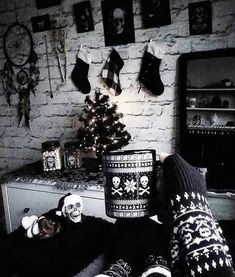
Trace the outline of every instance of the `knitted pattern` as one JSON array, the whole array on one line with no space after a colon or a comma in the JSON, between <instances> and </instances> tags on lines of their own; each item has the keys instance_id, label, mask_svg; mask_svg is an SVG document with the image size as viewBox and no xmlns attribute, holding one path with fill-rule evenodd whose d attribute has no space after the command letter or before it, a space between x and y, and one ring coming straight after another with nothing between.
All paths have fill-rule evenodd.
<instances>
[{"instance_id":1,"label":"knitted pattern","mask_svg":"<svg viewBox=\"0 0 235 277\"><path fill-rule=\"evenodd\" d=\"M121 94L122 90L120 85L119 74L124 64L124 63L118 52L114 49L113 49L110 55L110 56L106 62L104 67L102 71L102 77L104 81L112 93L117 96L117 95Z\"/></svg>"},{"instance_id":2,"label":"knitted pattern","mask_svg":"<svg viewBox=\"0 0 235 277\"><path fill-rule=\"evenodd\" d=\"M128 277L130 276L131 268L128 264L121 259L117 260L117 261L110 265L108 269L104 271L105 272L96 276L97 277Z\"/></svg>"},{"instance_id":3,"label":"knitted pattern","mask_svg":"<svg viewBox=\"0 0 235 277\"><path fill-rule=\"evenodd\" d=\"M171 277L171 273L169 268L168 268L166 260L163 257L159 256L150 255L145 262L146 264L146 270L142 273L141 277L155 276L164 277Z\"/></svg>"},{"instance_id":4,"label":"knitted pattern","mask_svg":"<svg viewBox=\"0 0 235 277\"><path fill-rule=\"evenodd\" d=\"M179 267L183 268L188 276L197 276L212 273L205 276L214 276L213 274L219 273L219 276L233 276L232 259L227 245L221 229L213 217L206 197L206 187L204 178L196 169L191 166L178 155L171 155L166 158L163 165L164 173L166 184L170 197L170 208L172 216L173 231L170 246L171 265L174 272L177 272Z\"/></svg>"}]
</instances>

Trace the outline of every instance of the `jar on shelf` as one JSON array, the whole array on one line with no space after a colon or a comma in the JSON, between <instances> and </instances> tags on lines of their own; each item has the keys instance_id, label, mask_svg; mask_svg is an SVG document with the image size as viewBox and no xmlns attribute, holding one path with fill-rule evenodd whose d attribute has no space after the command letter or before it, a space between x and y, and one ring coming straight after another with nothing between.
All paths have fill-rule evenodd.
<instances>
[{"instance_id":1,"label":"jar on shelf","mask_svg":"<svg viewBox=\"0 0 235 277\"><path fill-rule=\"evenodd\" d=\"M216 95L212 98L211 103L211 107L214 108L221 108L222 106L222 101L219 96L218 94L214 94Z\"/></svg>"},{"instance_id":2,"label":"jar on shelf","mask_svg":"<svg viewBox=\"0 0 235 277\"><path fill-rule=\"evenodd\" d=\"M64 163L66 168L79 168L80 166L80 151L78 142L66 142L64 145Z\"/></svg>"},{"instance_id":3,"label":"jar on shelf","mask_svg":"<svg viewBox=\"0 0 235 277\"><path fill-rule=\"evenodd\" d=\"M62 167L62 160L61 156L62 156L61 152L60 143L59 141L47 141L42 143L42 154L43 170L46 171L51 171L60 170Z\"/></svg>"},{"instance_id":4,"label":"jar on shelf","mask_svg":"<svg viewBox=\"0 0 235 277\"><path fill-rule=\"evenodd\" d=\"M189 107L192 108L196 108L197 99L194 97L190 98L189 99Z\"/></svg>"}]
</instances>

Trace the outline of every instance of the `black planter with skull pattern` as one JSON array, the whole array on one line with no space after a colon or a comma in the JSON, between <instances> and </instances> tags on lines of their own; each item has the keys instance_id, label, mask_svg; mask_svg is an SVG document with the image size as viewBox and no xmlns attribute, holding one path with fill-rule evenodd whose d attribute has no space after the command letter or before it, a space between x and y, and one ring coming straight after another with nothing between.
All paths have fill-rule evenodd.
<instances>
[{"instance_id":1,"label":"black planter with skull pattern","mask_svg":"<svg viewBox=\"0 0 235 277\"><path fill-rule=\"evenodd\" d=\"M103 154L102 159L105 184L105 201L106 213L109 217L120 218L135 218L149 216L153 215L152 203L155 195L156 181L156 174L155 163L156 155L155 150L126 150L124 151L113 151Z\"/></svg>"}]
</instances>

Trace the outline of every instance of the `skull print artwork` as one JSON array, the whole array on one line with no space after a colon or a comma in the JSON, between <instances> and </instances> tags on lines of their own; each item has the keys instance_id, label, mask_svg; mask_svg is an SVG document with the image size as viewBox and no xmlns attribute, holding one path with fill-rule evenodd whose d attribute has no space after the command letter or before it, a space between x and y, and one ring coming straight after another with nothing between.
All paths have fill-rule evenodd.
<instances>
[{"instance_id":1,"label":"skull print artwork","mask_svg":"<svg viewBox=\"0 0 235 277\"><path fill-rule=\"evenodd\" d=\"M68 157L68 163L70 166L74 166L76 162L76 158L75 157L71 155L71 156Z\"/></svg>"},{"instance_id":2,"label":"skull print artwork","mask_svg":"<svg viewBox=\"0 0 235 277\"><path fill-rule=\"evenodd\" d=\"M120 178L116 176L112 178L113 186L116 188L118 188L120 184Z\"/></svg>"},{"instance_id":3,"label":"skull print artwork","mask_svg":"<svg viewBox=\"0 0 235 277\"><path fill-rule=\"evenodd\" d=\"M150 194L150 187L148 185L149 181L148 177L144 175L144 176L141 177L140 180L142 187L140 187L140 195L149 194Z\"/></svg>"},{"instance_id":4,"label":"skull print artwork","mask_svg":"<svg viewBox=\"0 0 235 277\"><path fill-rule=\"evenodd\" d=\"M123 33L124 29L125 19L125 11L120 8L115 8L113 11L113 24L114 32L119 35L119 34Z\"/></svg>"},{"instance_id":5,"label":"skull print artwork","mask_svg":"<svg viewBox=\"0 0 235 277\"><path fill-rule=\"evenodd\" d=\"M55 166L55 158L51 156L50 155L47 159L47 164L48 168L51 168Z\"/></svg>"},{"instance_id":6,"label":"skull print artwork","mask_svg":"<svg viewBox=\"0 0 235 277\"><path fill-rule=\"evenodd\" d=\"M146 176L142 176L140 179L141 183L144 189L145 188L146 188L148 184L148 177Z\"/></svg>"},{"instance_id":7,"label":"skull print artwork","mask_svg":"<svg viewBox=\"0 0 235 277\"><path fill-rule=\"evenodd\" d=\"M72 194L64 198L64 204L62 208L62 212L63 216L68 218L71 221L75 223L77 223L81 221L81 217L83 208L83 203L82 199L79 195L73 194Z\"/></svg>"},{"instance_id":8,"label":"skull print artwork","mask_svg":"<svg viewBox=\"0 0 235 277\"><path fill-rule=\"evenodd\" d=\"M120 185L121 181L119 177L115 176L112 178L112 185L113 183L112 192L111 191L112 195L117 195L122 196L122 187L120 187Z\"/></svg>"}]
</instances>

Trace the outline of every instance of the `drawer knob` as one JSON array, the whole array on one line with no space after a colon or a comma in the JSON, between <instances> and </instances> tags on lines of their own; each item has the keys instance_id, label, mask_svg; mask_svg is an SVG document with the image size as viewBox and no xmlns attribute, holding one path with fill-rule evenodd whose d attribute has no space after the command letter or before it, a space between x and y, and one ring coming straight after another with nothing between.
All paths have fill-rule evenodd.
<instances>
[{"instance_id":1,"label":"drawer knob","mask_svg":"<svg viewBox=\"0 0 235 277\"><path fill-rule=\"evenodd\" d=\"M28 213L30 209L31 208L24 208L24 213Z\"/></svg>"}]
</instances>

